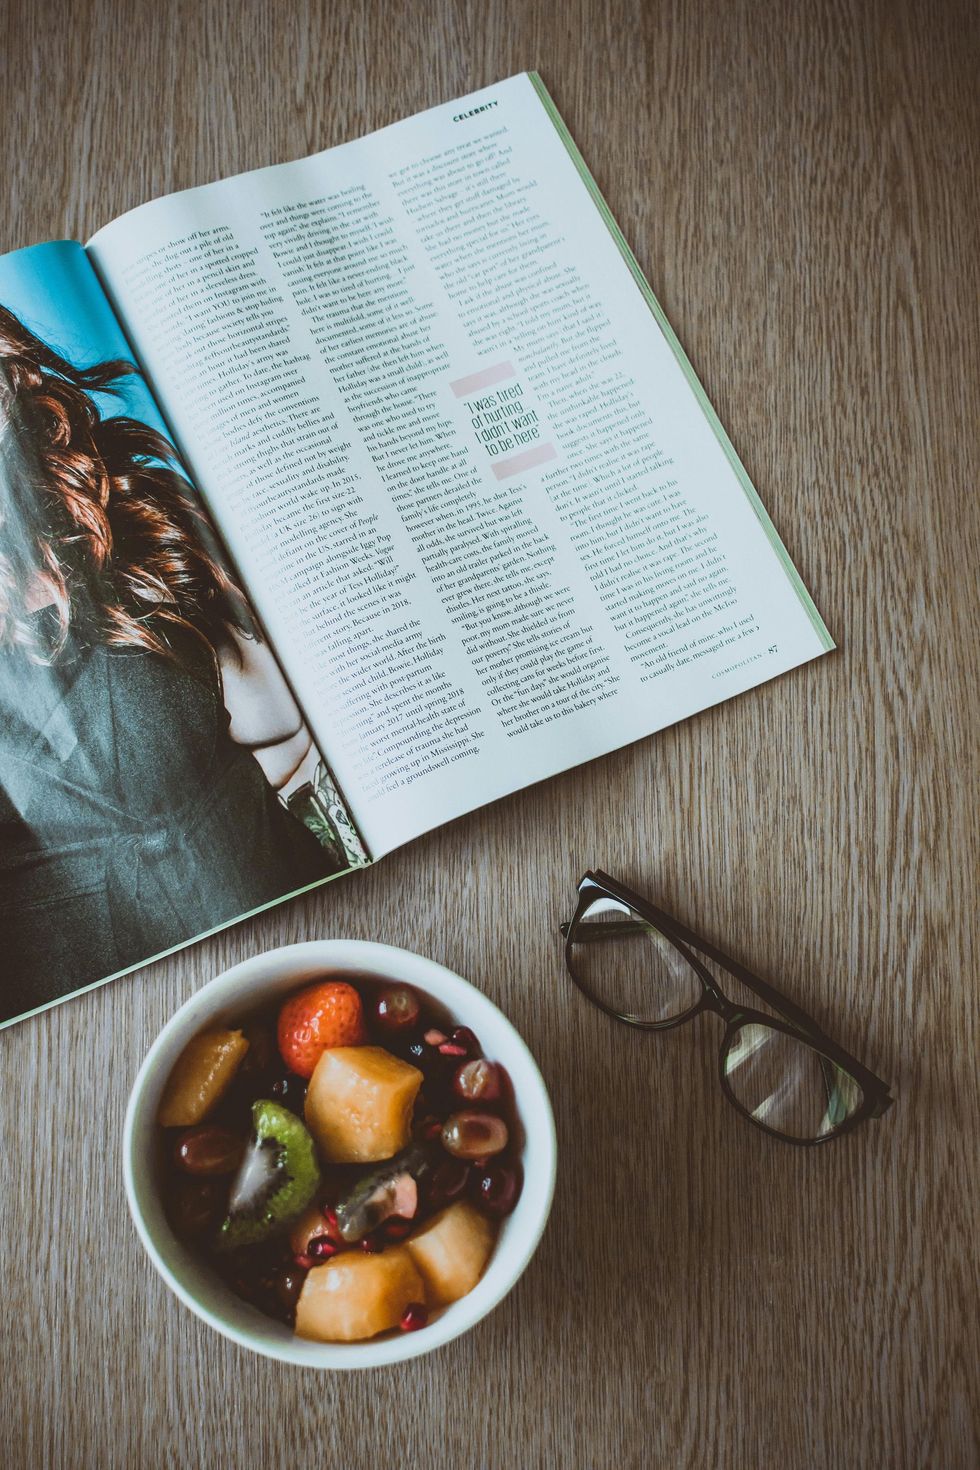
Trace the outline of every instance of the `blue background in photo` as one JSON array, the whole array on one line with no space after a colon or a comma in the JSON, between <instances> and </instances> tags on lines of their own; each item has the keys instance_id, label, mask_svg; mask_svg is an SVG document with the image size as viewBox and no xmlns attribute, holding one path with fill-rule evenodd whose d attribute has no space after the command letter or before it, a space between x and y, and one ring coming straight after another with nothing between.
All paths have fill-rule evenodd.
<instances>
[{"instance_id":1,"label":"blue background in photo","mask_svg":"<svg viewBox=\"0 0 980 1470\"><path fill-rule=\"evenodd\" d=\"M132 352L83 248L76 242L48 242L0 256L0 303L16 315L40 340L77 367L88 367L103 360L118 358L132 360ZM120 393L93 395L105 418L127 414L166 434L166 427L141 376L131 376L119 380Z\"/></svg>"}]
</instances>

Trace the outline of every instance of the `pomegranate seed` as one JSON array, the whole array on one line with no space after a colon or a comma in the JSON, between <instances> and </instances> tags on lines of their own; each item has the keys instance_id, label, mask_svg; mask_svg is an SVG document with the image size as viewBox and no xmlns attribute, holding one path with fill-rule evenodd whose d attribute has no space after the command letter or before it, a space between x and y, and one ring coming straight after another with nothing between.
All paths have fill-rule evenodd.
<instances>
[{"instance_id":1,"label":"pomegranate seed","mask_svg":"<svg viewBox=\"0 0 980 1470\"><path fill-rule=\"evenodd\" d=\"M424 1125L422 1131L423 1137L427 1140L435 1139L441 1135L443 1124L439 1119L433 1119Z\"/></svg>"},{"instance_id":2,"label":"pomegranate seed","mask_svg":"<svg viewBox=\"0 0 980 1470\"><path fill-rule=\"evenodd\" d=\"M310 1241L307 1254L315 1260L327 1260L339 1253L340 1248L338 1244L326 1236L319 1236Z\"/></svg>"},{"instance_id":3,"label":"pomegranate seed","mask_svg":"<svg viewBox=\"0 0 980 1470\"><path fill-rule=\"evenodd\" d=\"M428 1319L428 1310L425 1304L414 1301L407 1306L400 1320L400 1326L403 1331L415 1331L427 1325Z\"/></svg>"},{"instance_id":4,"label":"pomegranate seed","mask_svg":"<svg viewBox=\"0 0 980 1470\"><path fill-rule=\"evenodd\" d=\"M446 1041L437 1048L442 1055L458 1057L464 1057L468 1054L466 1047L450 1041Z\"/></svg>"},{"instance_id":5,"label":"pomegranate seed","mask_svg":"<svg viewBox=\"0 0 980 1470\"><path fill-rule=\"evenodd\" d=\"M309 1270L315 1264L314 1259L310 1255L303 1253L295 1253L294 1260L297 1266L304 1270Z\"/></svg>"},{"instance_id":6,"label":"pomegranate seed","mask_svg":"<svg viewBox=\"0 0 980 1470\"><path fill-rule=\"evenodd\" d=\"M393 1242L397 1242L406 1238L413 1228L413 1221L396 1217L392 1217L385 1223L384 1232L386 1239Z\"/></svg>"},{"instance_id":7,"label":"pomegranate seed","mask_svg":"<svg viewBox=\"0 0 980 1470\"><path fill-rule=\"evenodd\" d=\"M323 1217L328 1229L328 1233L335 1239L340 1239L340 1234L339 1225L336 1213L334 1209L324 1204L321 1210Z\"/></svg>"},{"instance_id":8,"label":"pomegranate seed","mask_svg":"<svg viewBox=\"0 0 980 1470\"><path fill-rule=\"evenodd\" d=\"M384 1248L384 1244L374 1234L370 1234L363 1237L360 1242L360 1247L366 1254L377 1254L382 1252Z\"/></svg>"},{"instance_id":9,"label":"pomegranate seed","mask_svg":"<svg viewBox=\"0 0 980 1470\"><path fill-rule=\"evenodd\" d=\"M424 1033L424 1038L427 1043L434 1047L439 1047L448 1040L446 1034L436 1028L431 1028Z\"/></svg>"}]
</instances>

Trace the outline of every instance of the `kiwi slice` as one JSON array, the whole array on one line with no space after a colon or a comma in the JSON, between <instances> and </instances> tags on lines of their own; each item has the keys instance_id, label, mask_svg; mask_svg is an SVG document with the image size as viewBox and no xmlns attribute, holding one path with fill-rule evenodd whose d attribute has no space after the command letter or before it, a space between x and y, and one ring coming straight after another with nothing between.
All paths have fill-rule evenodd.
<instances>
[{"instance_id":1,"label":"kiwi slice","mask_svg":"<svg viewBox=\"0 0 980 1470\"><path fill-rule=\"evenodd\" d=\"M272 1100L257 1100L252 1106L252 1135L230 1190L228 1212L218 1232L217 1243L220 1248L227 1249L263 1244L285 1229L310 1203L320 1183L320 1172L313 1139L301 1120L290 1110Z\"/></svg>"}]
</instances>

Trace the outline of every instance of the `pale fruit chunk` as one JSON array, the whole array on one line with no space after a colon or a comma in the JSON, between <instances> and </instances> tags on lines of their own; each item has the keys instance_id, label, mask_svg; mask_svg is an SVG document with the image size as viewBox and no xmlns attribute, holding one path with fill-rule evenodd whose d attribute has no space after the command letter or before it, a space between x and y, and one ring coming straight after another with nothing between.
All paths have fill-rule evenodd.
<instances>
[{"instance_id":1,"label":"pale fruit chunk","mask_svg":"<svg viewBox=\"0 0 980 1470\"><path fill-rule=\"evenodd\" d=\"M378 1046L328 1048L321 1056L310 1079L305 1102L305 1120L326 1161L340 1163L378 1162L390 1158L408 1144L413 1106L423 1079L422 1072Z\"/></svg>"},{"instance_id":2,"label":"pale fruit chunk","mask_svg":"<svg viewBox=\"0 0 980 1470\"><path fill-rule=\"evenodd\" d=\"M190 1041L176 1062L165 1087L158 1112L158 1121L162 1127L184 1127L194 1125L204 1120L223 1095L249 1048L249 1043L240 1030L213 1030L200 1033Z\"/></svg>"},{"instance_id":3,"label":"pale fruit chunk","mask_svg":"<svg viewBox=\"0 0 980 1470\"><path fill-rule=\"evenodd\" d=\"M427 1303L431 1306L446 1305L466 1295L476 1284L484 1270L495 1240L495 1227L486 1217L466 1201L458 1201L439 1212L405 1243L425 1283Z\"/></svg>"},{"instance_id":4,"label":"pale fruit chunk","mask_svg":"<svg viewBox=\"0 0 980 1470\"><path fill-rule=\"evenodd\" d=\"M413 1302L424 1302L424 1284L416 1267L404 1245L374 1255L346 1252L309 1271L297 1303L295 1329L298 1336L319 1341L359 1341L398 1326L406 1307Z\"/></svg>"}]
</instances>

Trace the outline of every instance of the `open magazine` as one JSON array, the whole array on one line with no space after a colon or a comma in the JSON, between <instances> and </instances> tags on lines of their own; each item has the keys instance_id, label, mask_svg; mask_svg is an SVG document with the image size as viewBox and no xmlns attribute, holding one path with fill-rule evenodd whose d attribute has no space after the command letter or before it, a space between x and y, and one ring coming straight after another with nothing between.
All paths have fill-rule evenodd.
<instances>
[{"instance_id":1,"label":"open magazine","mask_svg":"<svg viewBox=\"0 0 980 1470\"><path fill-rule=\"evenodd\" d=\"M663 315L538 77L531 72L317 155L155 200L108 224L85 245L54 242L0 257L0 1015L12 1020L369 860L483 804L632 741L782 673L832 647L832 641Z\"/></svg>"}]
</instances>

